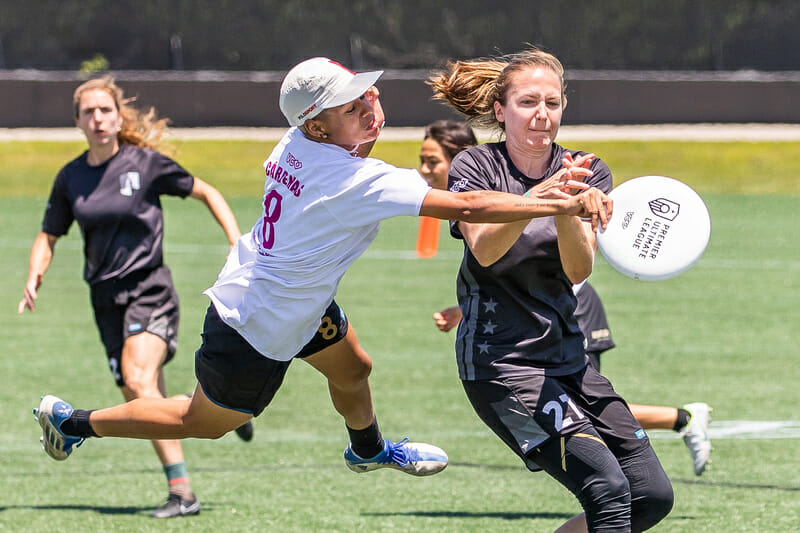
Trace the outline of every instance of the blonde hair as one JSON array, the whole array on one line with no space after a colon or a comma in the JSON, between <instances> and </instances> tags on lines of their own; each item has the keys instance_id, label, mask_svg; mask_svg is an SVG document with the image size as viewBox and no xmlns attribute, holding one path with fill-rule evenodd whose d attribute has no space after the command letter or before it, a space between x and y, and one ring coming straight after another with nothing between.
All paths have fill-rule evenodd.
<instances>
[{"instance_id":1,"label":"blonde hair","mask_svg":"<svg viewBox=\"0 0 800 533\"><path fill-rule=\"evenodd\" d=\"M129 144L137 146L150 148L164 152L172 152L173 148L161 142L162 138L168 129L169 119L165 118L159 119L155 108L151 107L146 111L139 110L130 105L136 98L125 98L123 90L115 82L112 76L103 76L105 77L90 80L82 84L75 89L73 96L73 111L75 118L79 118L80 104L80 99L83 93L90 90L102 90L111 96L122 119L122 125L117 135L118 141L122 144Z\"/></svg>"},{"instance_id":2,"label":"blonde hair","mask_svg":"<svg viewBox=\"0 0 800 533\"><path fill-rule=\"evenodd\" d=\"M503 131L504 125L495 118L494 102L506 103L506 96L510 86L512 75L524 69L540 67L548 68L559 77L562 94L562 106L566 106L566 85L563 66L556 57L535 47L532 47L521 52L496 58L481 58L464 61L448 62L445 69L431 76L426 82L432 87L435 99L447 102L455 109L468 117L468 123L475 126Z\"/></svg>"}]
</instances>

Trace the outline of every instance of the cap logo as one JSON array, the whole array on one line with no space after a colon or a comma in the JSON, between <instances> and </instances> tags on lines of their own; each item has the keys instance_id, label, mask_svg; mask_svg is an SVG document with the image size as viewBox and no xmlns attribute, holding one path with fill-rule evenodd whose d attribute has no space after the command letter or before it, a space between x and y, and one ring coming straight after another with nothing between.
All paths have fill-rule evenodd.
<instances>
[{"instance_id":1,"label":"cap logo","mask_svg":"<svg viewBox=\"0 0 800 533\"><path fill-rule=\"evenodd\" d=\"M317 105L315 102L314 104L298 115L298 119L301 120L303 119L309 114L316 109Z\"/></svg>"}]
</instances>

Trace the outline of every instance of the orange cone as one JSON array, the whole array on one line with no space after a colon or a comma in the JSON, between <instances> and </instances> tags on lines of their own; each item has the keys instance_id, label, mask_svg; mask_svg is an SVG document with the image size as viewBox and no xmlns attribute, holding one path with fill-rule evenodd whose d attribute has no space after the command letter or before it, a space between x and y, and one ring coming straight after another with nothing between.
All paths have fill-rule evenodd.
<instances>
[{"instance_id":1,"label":"orange cone","mask_svg":"<svg viewBox=\"0 0 800 533\"><path fill-rule=\"evenodd\" d=\"M431 258L435 256L438 250L438 246L440 227L441 223L439 219L430 217L422 216L420 220L416 250L417 256L421 258Z\"/></svg>"}]
</instances>

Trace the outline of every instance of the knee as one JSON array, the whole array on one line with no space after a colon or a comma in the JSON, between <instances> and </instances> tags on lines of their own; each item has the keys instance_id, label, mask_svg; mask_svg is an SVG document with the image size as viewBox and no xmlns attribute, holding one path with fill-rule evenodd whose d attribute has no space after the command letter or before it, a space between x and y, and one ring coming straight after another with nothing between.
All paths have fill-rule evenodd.
<instances>
[{"instance_id":1,"label":"knee","mask_svg":"<svg viewBox=\"0 0 800 533\"><path fill-rule=\"evenodd\" d=\"M672 509L674 502L674 496L672 487L668 479L664 478L661 482L651 485L646 493L638 497L633 498L632 505L631 519L632 531L637 532L646 530L654 526L667 516Z\"/></svg>"},{"instance_id":2,"label":"knee","mask_svg":"<svg viewBox=\"0 0 800 533\"><path fill-rule=\"evenodd\" d=\"M599 516L621 513L628 510L631 502L631 494L629 482L620 468L610 468L589 479L581 491L580 499L587 514Z\"/></svg>"},{"instance_id":3,"label":"knee","mask_svg":"<svg viewBox=\"0 0 800 533\"><path fill-rule=\"evenodd\" d=\"M363 356L358 358L355 362L349 365L346 371L337 375L334 380L330 380L332 385L341 390L355 390L361 388L367 382L372 370L372 362L368 355L364 354Z\"/></svg>"},{"instance_id":4,"label":"knee","mask_svg":"<svg viewBox=\"0 0 800 533\"><path fill-rule=\"evenodd\" d=\"M124 387L126 387L133 398L163 397L160 392L156 383L152 383L152 380L145 379L143 375L135 372L130 372L129 375L124 375Z\"/></svg>"}]
</instances>

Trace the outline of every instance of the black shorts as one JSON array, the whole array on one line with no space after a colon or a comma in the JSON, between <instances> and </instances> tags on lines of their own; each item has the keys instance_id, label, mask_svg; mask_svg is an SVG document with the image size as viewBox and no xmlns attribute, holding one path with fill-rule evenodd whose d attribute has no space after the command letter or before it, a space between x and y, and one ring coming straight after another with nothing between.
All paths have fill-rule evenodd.
<instances>
[{"instance_id":1,"label":"black shorts","mask_svg":"<svg viewBox=\"0 0 800 533\"><path fill-rule=\"evenodd\" d=\"M177 349L177 339L179 320L179 300L168 268L163 265L153 270L144 272L137 272L124 278L108 280L90 286L90 294L96 322L109 362L109 366L118 386L124 386L125 382L121 372L121 359L123 344L128 337L147 331L163 339L167 344L167 362L173 357Z\"/></svg>"},{"instance_id":2,"label":"black shorts","mask_svg":"<svg viewBox=\"0 0 800 533\"><path fill-rule=\"evenodd\" d=\"M195 372L199 383L208 398L222 407L258 416L269 404L280 387L291 361L281 361L269 358L261 354L254 348L234 329L221 320L213 304L208 308L203 327L202 344L195 354ZM345 337L348 327L347 317L334 300L323 314L318 331L313 338L294 358L302 358L310 356L338 342Z\"/></svg>"},{"instance_id":3,"label":"black shorts","mask_svg":"<svg viewBox=\"0 0 800 533\"><path fill-rule=\"evenodd\" d=\"M620 457L649 446L647 435L633 416L624 400L615 392L610 382L589 365L577 373L564 376L549 376L533 374L481 381L462 381L465 391L477 414L525 463L531 471L540 469L533 459L535 449L553 437L568 435L584 428L587 424L593 426L615 456Z\"/></svg>"}]
</instances>

